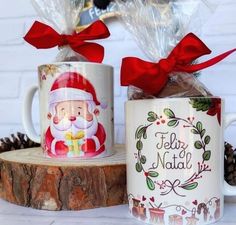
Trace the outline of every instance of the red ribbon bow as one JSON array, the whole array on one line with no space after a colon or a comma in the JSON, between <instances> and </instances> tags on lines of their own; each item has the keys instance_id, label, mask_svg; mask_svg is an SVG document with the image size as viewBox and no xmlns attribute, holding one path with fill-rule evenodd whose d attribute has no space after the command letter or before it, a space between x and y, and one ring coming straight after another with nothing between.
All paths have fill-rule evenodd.
<instances>
[{"instance_id":1,"label":"red ribbon bow","mask_svg":"<svg viewBox=\"0 0 236 225\"><path fill-rule=\"evenodd\" d=\"M138 58L132 57L127 57L122 60L121 73L121 85L124 86L132 85L141 89L150 94L157 94L166 84L168 80L170 73L175 72L183 72L192 73L203 69L211 66L219 62L228 56L232 53L236 51L236 49L231 50L213 58L205 62L198 64L192 64L193 61L204 55L210 54L211 50L196 36L192 33L188 33L177 45L166 59L162 59L157 63L150 62L144 61Z\"/></svg>"},{"instance_id":2,"label":"red ribbon bow","mask_svg":"<svg viewBox=\"0 0 236 225\"><path fill-rule=\"evenodd\" d=\"M88 40L102 39L110 36L109 30L106 26L102 21L98 20L85 29L79 33L74 33L70 35L61 34L57 33L54 29L47 25L37 21L36 20L24 38L27 42L34 46L38 49L44 49L51 48L56 46L60 47L65 45L69 45L72 49L85 57L90 61L95 62L102 62L104 55L104 47L96 43L86 42Z\"/></svg>"}]
</instances>

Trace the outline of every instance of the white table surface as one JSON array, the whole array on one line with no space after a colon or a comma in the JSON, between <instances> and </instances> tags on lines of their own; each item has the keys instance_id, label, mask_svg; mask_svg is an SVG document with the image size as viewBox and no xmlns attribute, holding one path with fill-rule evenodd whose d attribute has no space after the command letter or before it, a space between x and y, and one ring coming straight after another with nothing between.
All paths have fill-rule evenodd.
<instances>
[{"instance_id":1,"label":"white table surface","mask_svg":"<svg viewBox=\"0 0 236 225\"><path fill-rule=\"evenodd\" d=\"M0 199L0 225L77 225L118 225L122 224L133 225L137 224L138 225L145 224L140 222L139 222L131 217L128 212L128 206L124 205L106 208L102 208L89 210L77 211L61 211L57 212L37 210L14 205ZM225 213L223 219L215 225L236 225L236 203L226 203L225 208Z\"/></svg>"}]
</instances>

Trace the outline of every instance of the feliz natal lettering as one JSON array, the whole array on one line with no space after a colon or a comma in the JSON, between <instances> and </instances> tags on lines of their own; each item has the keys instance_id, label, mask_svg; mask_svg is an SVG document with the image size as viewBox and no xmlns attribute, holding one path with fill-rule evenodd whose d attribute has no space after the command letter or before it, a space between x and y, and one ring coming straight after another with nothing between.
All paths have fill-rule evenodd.
<instances>
[{"instance_id":1,"label":"feliz natal lettering","mask_svg":"<svg viewBox=\"0 0 236 225\"><path fill-rule=\"evenodd\" d=\"M96 19L105 14L110 12L114 12L115 10L115 5L116 7L115 3L110 3L110 5L105 9L100 9L96 7L94 7L90 8L88 12L89 12L89 15L92 21L93 20L96 18Z\"/></svg>"},{"instance_id":2,"label":"feliz natal lettering","mask_svg":"<svg viewBox=\"0 0 236 225\"><path fill-rule=\"evenodd\" d=\"M192 154L190 152L186 152L188 146L189 145L182 141L177 139L177 137L175 133L163 132L158 132L154 135L161 141L157 143L156 148L159 150L171 150L169 151L165 151L162 155L160 151L158 151L157 158L157 164L156 168L160 167L161 165L163 169L190 169L192 168L192 164L190 163L192 158ZM177 149L178 150L180 151L176 154ZM174 153L172 152L170 151L174 151Z\"/></svg>"}]
</instances>

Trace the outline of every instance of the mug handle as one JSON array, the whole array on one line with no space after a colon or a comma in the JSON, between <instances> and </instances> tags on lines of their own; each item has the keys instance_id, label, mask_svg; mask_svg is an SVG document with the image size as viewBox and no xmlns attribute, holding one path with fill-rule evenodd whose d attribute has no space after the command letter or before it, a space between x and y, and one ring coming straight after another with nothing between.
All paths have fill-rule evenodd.
<instances>
[{"instance_id":1,"label":"mug handle","mask_svg":"<svg viewBox=\"0 0 236 225\"><path fill-rule=\"evenodd\" d=\"M33 98L38 89L38 85L32 85L27 91L23 101L22 110L22 118L23 126L28 137L33 141L37 143L40 143L41 141L40 135L37 134L33 125L32 116L32 106Z\"/></svg>"},{"instance_id":2,"label":"mug handle","mask_svg":"<svg viewBox=\"0 0 236 225\"><path fill-rule=\"evenodd\" d=\"M227 196L236 196L236 187L228 184L224 179L224 195ZM236 121L236 113L229 113L225 115L224 120L224 125L225 123L224 127L226 129L232 122Z\"/></svg>"}]
</instances>

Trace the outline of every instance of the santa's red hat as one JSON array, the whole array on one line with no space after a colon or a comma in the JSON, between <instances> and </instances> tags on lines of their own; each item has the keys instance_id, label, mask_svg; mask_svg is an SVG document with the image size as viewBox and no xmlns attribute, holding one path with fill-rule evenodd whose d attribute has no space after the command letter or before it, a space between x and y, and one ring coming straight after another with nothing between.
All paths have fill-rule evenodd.
<instances>
[{"instance_id":1,"label":"santa's red hat","mask_svg":"<svg viewBox=\"0 0 236 225\"><path fill-rule=\"evenodd\" d=\"M72 100L76 100L93 101L96 105L100 105L102 108L106 108L105 104L101 104L98 100L96 94L96 92L92 84L85 78L81 75L75 72L68 72L61 74L55 81L52 86L49 97L49 104L51 105L59 102Z\"/></svg>"}]
</instances>

